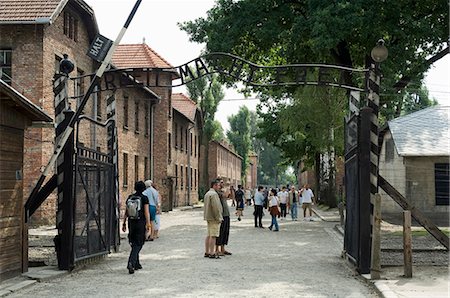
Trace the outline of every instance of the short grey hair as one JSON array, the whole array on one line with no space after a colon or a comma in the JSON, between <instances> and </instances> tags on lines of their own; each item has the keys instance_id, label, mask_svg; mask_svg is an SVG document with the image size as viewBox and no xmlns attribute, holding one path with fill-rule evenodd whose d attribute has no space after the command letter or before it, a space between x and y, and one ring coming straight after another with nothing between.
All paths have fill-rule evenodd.
<instances>
[{"instance_id":1,"label":"short grey hair","mask_svg":"<svg viewBox=\"0 0 450 298\"><path fill-rule=\"evenodd\" d=\"M153 180L147 180L144 182L146 187L148 188L151 187L153 182L151 181Z\"/></svg>"}]
</instances>

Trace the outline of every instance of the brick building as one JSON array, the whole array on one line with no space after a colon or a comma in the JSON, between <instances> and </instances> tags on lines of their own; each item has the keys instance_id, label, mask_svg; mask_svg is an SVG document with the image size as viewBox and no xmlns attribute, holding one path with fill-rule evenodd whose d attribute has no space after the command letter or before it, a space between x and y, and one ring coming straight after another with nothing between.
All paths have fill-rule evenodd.
<instances>
[{"instance_id":1,"label":"brick building","mask_svg":"<svg viewBox=\"0 0 450 298\"><path fill-rule=\"evenodd\" d=\"M173 206L187 205L191 205L198 202L198 192L200 172L199 171L199 163L202 122L201 111L191 99L182 93L172 94L172 105L173 109L172 126L172 136L169 132L169 140L172 139L170 146L169 163L168 173L173 175L176 179L174 187L174 197Z\"/></svg>"},{"instance_id":2,"label":"brick building","mask_svg":"<svg viewBox=\"0 0 450 298\"><path fill-rule=\"evenodd\" d=\"M0 55L3 74L2 78L37 105L53 118L55 114L52 81L54 75L58 70L63 54L67 54L75 66L67 87L71 108L76 109L83 94L89 83L89 77L83 76L95 72L99 64L86 55L93 38L99 32L93 10L82 0L59 1L55 0L19 0L7 2L0 17ZM158 94L148 88L141 87L99 92L92 95L82 114L101 122L106 121L106 98L113 95L116 100L116 108L119 148L120 197L124 198L133 190L134 182L149 177L152 163L151 159L153 150L151 146L153 117L154 105L162 100L168 98L169 90L162 91ZM23 194L27 199L39 176L41 168L46 165L53 150L55 133L53 125L34 124L25 131L24 173ZM102 151L106 149L106 133L85 122L80 127L80 141L84 146ZM41 206L31 219L32 224L54 224L56 211L56 195L52 194ZM117 67L121 67L120 53L116 58ZM172 79L169 74L168 83Z\"/></svg>"},{"instance_id":3,"label":"brick building","mask_svg":"<svg viewBox=\"0 0 450 298\"><path fill-rule=\"evenodd\" d=\"M258 157L257 153L251 152L249 155L249 165L246 172L246 183L245 187L247 187L251 189L255 189L258 185L257 180Z\"/></svg>"},{"instance_id":4,"label":"brick building","mask_svg":"<svg viewBox=\"0 0 450 298\"><path fill-rule=\"evenodd\" d=\"M235 187L240 184L242 184L241 175L242 161L242 157L237 154L234 149L232 145L224 141L219 142L217 141L211 141L209 144L209 163L208 176L210 181L218 177L223 177L225 185L232 185Z\"/></svg>"}]
</instances>

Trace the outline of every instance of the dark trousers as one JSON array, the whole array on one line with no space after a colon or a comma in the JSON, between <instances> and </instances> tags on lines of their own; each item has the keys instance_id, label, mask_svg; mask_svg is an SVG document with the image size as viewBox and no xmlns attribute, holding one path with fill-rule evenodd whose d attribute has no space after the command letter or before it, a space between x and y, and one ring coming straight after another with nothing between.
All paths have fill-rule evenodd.
<instances>
[{"instance_id":1,"label":"dark trousers","mask_svg":"<svg viewBox=\"0 0 450 298\"><path fill-rule=\"evenodd\" d=\"M131 249L132 247L128 261L128 266L133 266L131 267L135 268L140 264L139 259L139 253L141 250L143 246L144 245L139 245L131 244Z\"/></svg>"},{"instance_id":2,"label":"dark trousers","mask_svg":"<svg viewBox=\"0 0 450 298\"><path fill-rule=\"evenodd\" d=\"M287 204L280 203L281 213L281 217L286 217L287 205Z\"/></svg>"},{"instance_id":3,"label":"dark trousers","mask_svg":"<svg viewBox=\"0 0 450 298\"><path fill-rule=\"evenodd\" d=\"M254 218L255 227L262 227L262 222L263 210L263 206L257 205L255 205L255 209ZM257 223L258 219L259 221L259 226Z\"/></svg>"}]
</instances>

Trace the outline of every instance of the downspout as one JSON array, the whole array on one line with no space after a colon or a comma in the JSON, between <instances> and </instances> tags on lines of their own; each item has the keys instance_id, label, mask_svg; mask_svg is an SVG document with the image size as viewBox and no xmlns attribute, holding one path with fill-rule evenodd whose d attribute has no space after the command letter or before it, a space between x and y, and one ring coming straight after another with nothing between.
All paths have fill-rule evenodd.
<instances>
[{"instance_id":1,"label":"downspout","mask_svg":"<svg viewBox=\"0 0 450 298\"><path fill-rule=\"evenodd\" d=\"M150 142L149 146L150 160L150 172L151 170L150 176L150 180L154 181L154 154L153 156L154 148L154 111L155 103L152 103L150 109L149 108L150 118Z\"/></svg>"}]
</instances>

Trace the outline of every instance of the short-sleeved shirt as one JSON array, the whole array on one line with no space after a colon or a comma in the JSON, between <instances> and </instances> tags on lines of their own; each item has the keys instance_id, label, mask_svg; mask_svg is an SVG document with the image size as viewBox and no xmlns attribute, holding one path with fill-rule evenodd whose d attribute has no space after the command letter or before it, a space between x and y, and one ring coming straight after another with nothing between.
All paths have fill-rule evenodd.
<instances>
[{"instance_id":1,"label":"short-sleeved shirt","mask_svg":"<svg viewBox=\"0 0 450 298\"><path fill-rule=\"evenodd\" d=\"M279 193L278 196L281 204L286 204L287 202L288 196L288 192L284 191L283 191Z\"/></svg>"},{"instance_id":2,"label":"short-sleeved shirt","mask_svg":"<svg viewBox=\"0 0 450 298\"><path fill-rule=\"evenodd\" d=\"M139 213L139 219L132 219L128 218L128 219L133 221L140 220L145 221L146 219L145 220L144 206L149 204L149 200L147 196L142 193L140 194L134 194L130 195L127 199L126 204L127 205L129 199L133 196L140 196L141 198L141 207Z\"/></svg>"},{"instance_id":3,"label":"short-sleeved shirt","mask_svg":"<svg viewBox=\"0 0 450 298\"><path fill-rule=\"evenodd\" d=\"M159 195L158 191L154 188L153 187L149 187L142 193L147 196L149 201L149 205L153 206L157 206L159 202Z\"/></svg>"},{"instance_id":4,"label":"short-sleeved shirt","mask_svg":"<svg viewBox=\"0 0 450 298\"><path fill-rule=\"evenodd\" d=\"M312 203L312 197L314 197L314 195L311 189L304 189L302 193L302 203Z\"/></svg>"}]
</instances>

